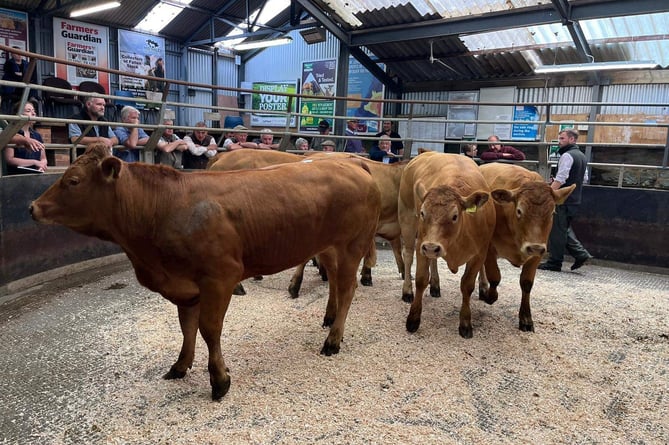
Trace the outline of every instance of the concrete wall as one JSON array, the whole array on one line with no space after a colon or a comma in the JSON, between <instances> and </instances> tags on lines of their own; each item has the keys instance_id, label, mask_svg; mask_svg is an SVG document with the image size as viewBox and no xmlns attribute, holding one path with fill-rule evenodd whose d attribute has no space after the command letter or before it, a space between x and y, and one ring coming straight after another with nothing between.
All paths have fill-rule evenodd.
<instances>
[{"instance_id":1,"label":"concrete wall","mask_svg":"<svg viewBox=\"0 0 669 445\"><path fill-rule=\"evenodd\" d=\"M33 275L72 264L122 252L120 248L114 244L78 234L61 226L38 225L30 217L28 210L29 204L59 178L58 174L9 176L0 178L0 247L0 292L6 292L9 284ZM606 187L586 186L584 192L581 214L574 224L575 231L588 250L598 259L647 266L669 268L669 192L633 189L619 189Z\"/></svg>"}]
</instances>

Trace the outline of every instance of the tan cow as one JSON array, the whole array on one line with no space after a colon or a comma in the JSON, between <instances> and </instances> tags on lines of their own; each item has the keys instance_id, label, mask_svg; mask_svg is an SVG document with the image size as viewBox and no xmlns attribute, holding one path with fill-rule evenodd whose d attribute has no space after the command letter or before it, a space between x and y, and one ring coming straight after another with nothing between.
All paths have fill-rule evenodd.
<instances>
[{"instance_id":1,"label":"tan cow","mask_svg":"<svg viewBox=\"0 0 669 445\"><path fill-rule=\"evenodd\" d=\"M381 193L382 209L376 234L388 240L393 250L399 273L403 273L404 269L401 252L400 229L397 213L397 198L402 170L406 163L385 164L377 162L349 153L317 152L307 154L306 156L289 153L264 150L243 149L219 155L215 162L210 163L209 170L226 171L253 168L259 168L280 163L299 162L309 158L313 160L354 158L365 162L370 171ZM374 249L366 255L361 271L361 285L372 286L372 278L371 269L375 263L376 253ZM289 293L293 299L298 297L303 277L305 263L298 267L293 275L289 287ZM328 279L322 272L323 280Z\"/></svg>"},{"instance_id":2,"label":"tan cow","mask_svg":"<svg viewBox=\"0 0 669 445\"><path fill-rule=\"evenodd\" d=\"M555 206L564 202L574 189L575 185L554 191L539 174L520 166L495 162L480 166L480 170L492 191L491 194L495 202L496 216L495 229L484 266L479 277L479 298L492 305L498 298L497 287L502 278L497 263L497 257L506 258L513 266L522 267L519 281L522 295L519 313L519 330L524 331L534 331L530 305L530 293L533 285L537 267L546 249L546 244L551 228Z\"/></svg>"},{"instance_id":3,"label":"tan cow","mask_svg":"<svg viewBox=\"0 0 669 445\"><path fill-rule=\"evenodd\" d=\"M163 378L183 378L193 362L198 328L207 345L209 353L208 365L213 399L222 398L230 388L230 378L222 356L220 341L223 320L236 282L260 274L273 274L301 263L318 254L330 277L330 294L323 323L332 327L320 352L326 356L339 352L346 318L356 286L356 268L373 241L380 210L380 194L368 170L359 162L360 168L352 168L352 160L286 164L262 170L184 173L164 166L125 162L110 156L104 145L94 144L65 171L61 178L30 206L31 215L37 222L61 224L80 233L115 242L121 246L133 264L139 282L177 305L183 337L183 345L178 359Z\"/></svg>"},{"instance_id":4,"label":"tan cow","mask_svg":"<svg viewBox=\"0 0 669 445\"><path fill-rule=\"evenodd\" d=\"M476 277L483 264L495 224L495 210L493 205L486 205L489 198L489 189L474 160L461 155L426 152L413 159L406 167L402 176L398 204L405 271L402 300L412 302L406 325L408 332L415 332L421 323L422 297L428 283L430 262L435 262L440 257L445 260L451 272L456 273L459 267L466 264L460 285L462 296L459 326L459 334L465 338L471 338L473 334L470 309L470 298L475 286ZM414 298L411 280L411 267L415 250L416 259L416 294Z\"/></svg>"}]
</instances>

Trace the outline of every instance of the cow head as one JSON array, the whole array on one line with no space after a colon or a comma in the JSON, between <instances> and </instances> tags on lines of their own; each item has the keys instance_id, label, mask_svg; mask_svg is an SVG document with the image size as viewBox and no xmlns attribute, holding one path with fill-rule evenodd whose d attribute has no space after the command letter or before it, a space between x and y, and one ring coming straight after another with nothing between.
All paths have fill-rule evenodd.
<instances>
[{"instance_id":1,"label":"cow head","mask_svg":"<svg viewBox=\"0 0 669 445\"><path fill-rule=\"evenodd\" d=\"M418 237L420 244L420 253L429 258L436 258L445 256L451 243L458 237L469 214L473 214L489 200L489 193L485 191L477 191L465 197L461 196L452 188L446 185L438 186L427 191L418 183L417 192L418 197L422 203L420 210L418 224Z\"/></svg>"},{"instance_id":2,"label":"cow head","mask_svg":"<svg viewBox=\"0 0 669 445\"><path fill-rule=\"evenodd\" d=\"M109 149L103 144L90 144L84 155L77 159L63 174L61 178L56 182L31 204L30 211L34 220L41 223L50 224L61 224L81 233L106 239L104 228L110 224L109 210L116 205L115 198L115 183L124 168L122 161L110 155Z\"/></svg>"},{"instance_id":3,"label":"cow head","mask_svg":"<svg viewBox=\"0 0 669 445\"><path fill-rule=\"evenodd\" d=\"M575 188L575 185L554 190L547 184L543 182L528 182L513 190L497 189L491 192L494 201L501 206L501 210L505 216L505 221L516 246L520 247L520 254L523 262L532 256L542 256L546 251L546 244L551 228L555 206L563 203Z\"/></svg>"}]
</instances>

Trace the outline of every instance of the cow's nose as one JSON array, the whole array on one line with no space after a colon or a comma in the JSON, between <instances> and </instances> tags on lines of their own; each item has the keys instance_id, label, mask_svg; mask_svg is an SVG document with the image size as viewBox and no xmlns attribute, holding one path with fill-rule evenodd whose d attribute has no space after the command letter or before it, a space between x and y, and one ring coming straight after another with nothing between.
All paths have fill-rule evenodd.
<instances>
[{"instance_id":1,"label":"cow's nose","mask_svg":"<svg viewBox=\"0 0 669 445\"><path fill-rule=\"evenodd\" d=\"M33 204L31 203L29 207L29 212L31 216L33 213Z\"/></svg>"},{"instance_id":2,"label":"cow's nose","mask_svg":"<svg viewBox=\"0 0 669 445\"><path fill-rule=\"evenodd\" d=\"M442 249L439 243L428 243L426 242L421 244L421 251L423 255L429 258L436 258L440 256Z\"/></svg>"},{"instance_id":3,"label":"cow's nose","mask_svg":"<svg viewBox=\"0 0 669 445\"><path fill-rule=\"evenodd\" d=\"M539 256L543 255L546 251L546 245L544 244L540 244L536 243L534 244L526 244L525 247L525 253L530 256Z\"/></svg>"}]
</instances>

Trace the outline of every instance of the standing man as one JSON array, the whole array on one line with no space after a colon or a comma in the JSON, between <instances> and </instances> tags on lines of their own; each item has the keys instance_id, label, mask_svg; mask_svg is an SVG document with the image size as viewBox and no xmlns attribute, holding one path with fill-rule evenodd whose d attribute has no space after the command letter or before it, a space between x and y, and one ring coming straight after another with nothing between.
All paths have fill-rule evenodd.
<instances>
[{"instance_id":1,"label":"standing man","mask_svg":"<svg viewBox=\"0 0 669 445\"><path fill-rule=\"evenodd\" d=\"M575 270L587 263L592 257L579 241L571 227L571 221L576 215L581 202L583 182L587 182L587 161L585 156L580 150L576 142L579 135L577 129L569 128L560 132L558 138L559 152L560 156L556 175L550 186L556 190L576 183L576 187L563 204L556 207L548 243L549 259L537 267L542 270L561 271L565 249L575 260L570 270Z\"/></svg>"},{"instance_id":2,"label":"standing man","mask_svg":"<svg viewBox=\"0 0 669 445\"><path fill-rule=\"evenodd\" d=\"M482 161L493 161L502 159L507 160L516 160L518 161L525 160L525 154L521 151L513 147L506 145L502 145L498 136L492 135L487 139L490 143L488 149L479 156Z\"/></svg>"},{"instance_id":3,"label":"standing man","mask_svg":"<svg viewBox=\"0 0 669 445\"><path fill-rule=\"evenodd\" d=\"M89 121L91 123L79 124L72 123L68 125L68 135L71 142L85 146L83 147L77 147L77 157L83 154L87 145L98 142L103 143L109 148L110 152L113 146L118 144L118 140L111 127L104 118L106 99L89 96L85 99L82 111L70 117L70 119Z\"/></svg>"},{"instance_id":4,"label":"standing man","mask_svg":"<svg viewBox=\"0 0 669 445\"><path fill-rule=\"evenodd\" d=\"M168 165L176 169L182 169L182 153L189 148L188 147L185 141L180 138L174 133L173 124L173 120L169 119L165 119L163 123L166 127L160 139L156 145L156 164Z\"/></svg>"},{"instance_id":5,"label":"standing man","mask_svg":"<svg viewBox=\"0 0 669 445\"><path fill-rule=\"evenodd\" d=\"M361 139L346 139L345 147L344 151L351 153L364 153L365 151L363 147ZM345 136L356 136L357 134L356 129L357 131L358 120L352 119L347 121L347 127L345 131Z\"/></svg>"},{"instance_id":6,"label":"standing man","mask_svg":"<svg viewBox=\"0 0 669 445\"><path fill-rule=\"evenodd\" d=\"M199 128L183 138L187 145L188 150L183 152L182 160L184 169L206 169L209 158L214 157L217 153L217 144L214 138L207 132L205 122L201 121L194 125Z\"/></svg>"},{"instance_id":7,"label":"standing man","mask_svg":"<svg viewBox=\"0 0 669 445\"><path fill-rule=\"evenodd\" d=\"M381 137L385 135L393 139L398 139L402 137L397 132L393 130L391 121L383 121L382 126L382 131L374 135L377 137ZM391 149L392 153L402 158L404 152L404 148L402 140L391 140Z\"/></svg>"},{"instance_id":8,"label":"standing man","mask_svg":"<svg viewBox=\"0 0 669 445\"><path fill-rule=\"evenodd\" d=\"M141 128L137 127L119 127L115 128L114 132L119 142L123 147L113 149L113 155L121 159L126 162L138 162L140 159L140 146L144 146L148 142L149 138L148 134ZM135 107L127 105L123 107L121 111L121 122L131 124L140 124L139 112Z\"/></svg>"}]
</instances>

